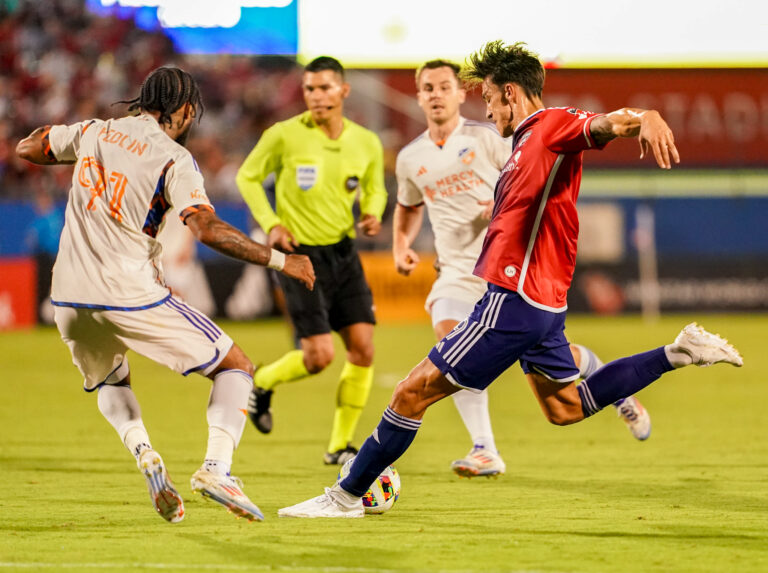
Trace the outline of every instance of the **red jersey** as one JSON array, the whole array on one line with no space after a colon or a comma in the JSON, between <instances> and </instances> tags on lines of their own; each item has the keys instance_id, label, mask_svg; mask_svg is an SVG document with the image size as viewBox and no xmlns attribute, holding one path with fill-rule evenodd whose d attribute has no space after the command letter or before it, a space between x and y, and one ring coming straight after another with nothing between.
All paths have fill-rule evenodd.
<instances>
[{"instance_id":1,"label":"red jersey","mask_svg":"<svg viewBox=\"0 0 768 573\"><path fill-rule=\"evenodd\" d=\"M567 291L571 283L575 265L579 226L576 205L581 179L583 150L603 147L595 142L590 133L590 123L597 114L573 108L547 108L536 112L524 120L514 132L512 153L496 182L494 211L474 273L489 282L516 292L532 306L554 312L564 312L567 308Z\"/></svg>"}]
</instances>

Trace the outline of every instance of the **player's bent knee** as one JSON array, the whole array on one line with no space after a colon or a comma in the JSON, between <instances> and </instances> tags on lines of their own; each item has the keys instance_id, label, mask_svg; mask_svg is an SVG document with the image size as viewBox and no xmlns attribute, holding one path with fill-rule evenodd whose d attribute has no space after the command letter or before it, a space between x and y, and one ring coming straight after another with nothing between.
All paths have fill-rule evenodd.
<instances>
[{"instance_id":1,"label":"player's bent knee","mask_svg":"<svg viewBox=\"0 0 768 573\"><path fill-rule=\"evenodd\" d=\"M401 381L395 389L389 406L397 413L403 416L410 418L422 417L425 407L420 406L422 398L419 388L407 379Z\"/></svg>"},{"instance_id":2,"label":"player's bent knee","mask_svg":"<svg viewBox=\"0 0 768 573\"><path fill-rule=\"evenodd\" d=\"M573 424L583 419L583 415L580 411L576 413L569 408L558 408L552 409L544 410L544 415L551 424L559 426L565 426Z\"/></svg>"},{"instance_id":3,"label":"player's bent knee","mask_svg":"<svg viewBox=\"0 0 768 573\"><path fill-rule=\"evenodd\" d=\"M374 349L373 344L363 345L364 346L350 348L347 354L348 361L356 365L366 367L373 365L374 353Z\"/></svg>"},{"instance_id":4,"label":"player's bent knee","mask_svg":"<svg viewBox=\"0 0 768 573\"><path fill-rule=\"evenodd\" d=\"M431 361L425 359L411 371L405 379L399 383L394 392L390 405L395 412L404 416L419 420L430 405L446 396L455 392L457 388L449 383Z\"/></svg>"},{"instance_id":5,"label":"player's bent knee","mask_svg":"<svg viewBox=\"0 0 768 573\"><path fill-rule=\"evenodd\" d=\"M307 371L311 374L316 374L320 372L330 365L334 358L334 353L332 349L322 349L304 350L304 360Z\"/></svg>"},{"instance_id":6,"label":"player's bent knee","mask_svg":"<svg viewBox=\"0 0 768 573\"><path fill-rule=\"evenodd\" d=\"M208 375L209 378L213 379L215 375L224 370L241 370L245 372L250 376L253 377L255 371L255 367L251 361L240 347L234 344L223 360L215 370Z\"/></svg>"}]
</instances>

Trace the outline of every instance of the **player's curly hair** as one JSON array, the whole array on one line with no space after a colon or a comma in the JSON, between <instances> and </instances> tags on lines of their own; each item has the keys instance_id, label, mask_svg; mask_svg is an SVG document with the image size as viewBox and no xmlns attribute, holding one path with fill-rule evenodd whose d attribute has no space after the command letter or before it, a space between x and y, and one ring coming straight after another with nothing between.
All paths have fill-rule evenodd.
<instances>
[{"instance_id":1,"label":"player's curly hair","mask_svg":"<svg viewBox=\"0 0 768 573\"><path fill-rule=\"evenodd\" d=\"M469 56L468 61L460 74L461 79L468 84L472 85L480 83L489 77L494 84L501 86L507 83L514 83L522 87L528 97L541 97L545 76L544 68L539 60L538 55L528 50L525 43L520 42L510 45L505 45L500 39L488 43L478 51Z\"/></svg>"},{"instance_id":2,"label":"player's curly hair","mask_svg":"<svg viewBox=\"0 0 768 573\"><path fill-rule=\"evenodd\" d=\"M128 111L138 110L160 112L159 123L171 125L171 114L189 102L194 108L199 122L204 110L201 93L195 80L188 72L176 67L160 67L151 72L142 83L140 95L133 99L116 102L129 104Z\"/></svg>"},{"instance_id":3,"label":"player's curly hair","mask_svg":"<svg viewBox=\"0 0 768 573\"><path fill-rule=\"evenodd\" d=\"M429 70L438 69L444 67L450 68L453 72L458 81L461 68L460 65L450 61L441 59L434 59L426 62L417 68L415 75L416 84L417 90L419 87L420 78L424 70L431 69Z\"/></svg>"}]
</instances>

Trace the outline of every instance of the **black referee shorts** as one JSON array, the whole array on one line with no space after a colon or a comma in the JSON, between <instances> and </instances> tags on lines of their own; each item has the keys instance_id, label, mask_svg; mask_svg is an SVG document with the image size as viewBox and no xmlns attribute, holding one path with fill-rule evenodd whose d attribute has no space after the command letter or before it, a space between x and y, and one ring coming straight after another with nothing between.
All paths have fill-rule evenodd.
<instances>
[{"instance_id":1,"label":"black referee shorts","mask_svg":"<svg viewBox=\"0 0 768 573\"><path fill-rule=\"evenodd\" d=\"M316 276L314 290L310 291L300 282L278 273L279 280L285 295L287 308L299 338L337 331L354 323L366 323L375 324L372 295L365 278L360 260L353 239L345 238L340 243L324 246L300 245L294 253L307 255L313 264Z\"/></svg>"}]
</instances>

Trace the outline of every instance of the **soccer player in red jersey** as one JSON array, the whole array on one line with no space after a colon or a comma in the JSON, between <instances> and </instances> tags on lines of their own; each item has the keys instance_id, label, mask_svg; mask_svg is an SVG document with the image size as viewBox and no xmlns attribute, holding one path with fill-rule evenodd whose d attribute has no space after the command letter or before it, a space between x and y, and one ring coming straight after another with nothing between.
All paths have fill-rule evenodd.
<instances>
[{"instance_id":1,"label":"soccer player in red jersey","mask_svg":"<svg viewBox=\"0 0 768 573\"><path fill-rule=\"evenodd\" d=\"M577 423L620 399L636 393L672 369L690 365L706 366L723 361L740 367L743 360L733 345L695 324L687 325L671 344L608 363L577 386L578 371L564 334L567 292L573 276L578 232L576 204L581 177L583 150L600 149L616 137L638 137L642 157L652 154L660 168L667 169L680 160L672 132L657 111L625 108L604 115L571 108L545 108L542 102L544 70L538 58L521 44L507 45L495 40L471 57L461 77L470 84L480 84L488 115L503 137L513 136L512 153L497 180L493 213L474 273L489 282L487 291L468 318L460 323L400 382L377 428L364 443L347 476L321 496L278 511L282 517L363 517L361 498L382 470L402 455L413 441L427 407L462 388L481 391L518 360L547 419L556 425Z\"/></svg>"}]
</instances>

